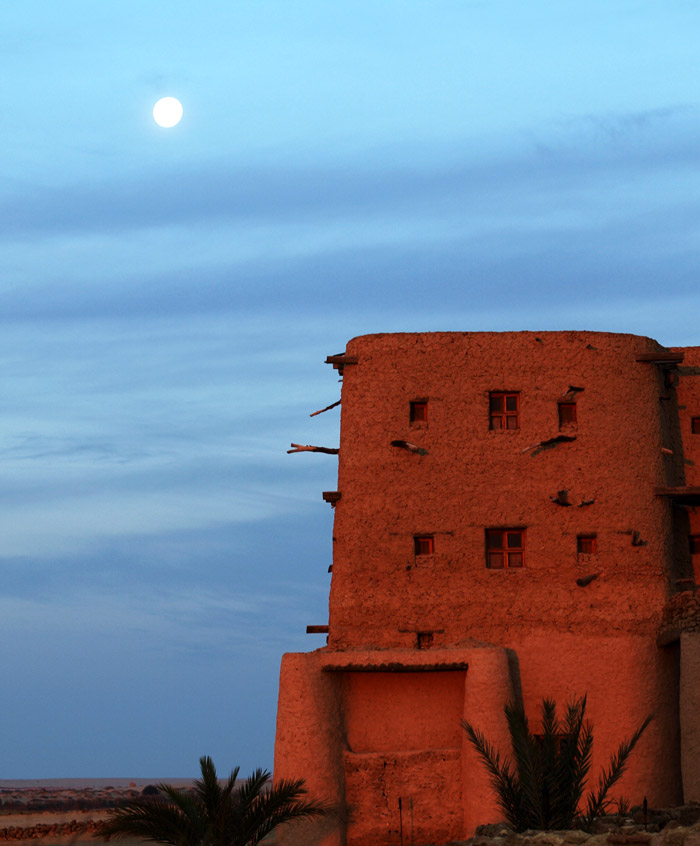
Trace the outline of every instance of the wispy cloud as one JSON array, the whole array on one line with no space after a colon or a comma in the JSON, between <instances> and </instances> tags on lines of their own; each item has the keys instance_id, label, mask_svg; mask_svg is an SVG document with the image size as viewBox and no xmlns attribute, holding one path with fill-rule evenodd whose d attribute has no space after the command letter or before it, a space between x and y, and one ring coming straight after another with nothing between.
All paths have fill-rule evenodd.
<instances>
[{"instance_id":1,"label":"wispy cloud","mask_svg":"<svg viewBox=\"0 0 700 846\"><path fill-rule=\"evenodd\" d=\"M411 216L423 209L423 217L455 211L456 204L481 200L488 208L506 186L516 201L522 201L521 193L547 183L548 170L526 146L496 140L495 150L473 146L411 147L409 151L381 149L342 162L303 164L290 161L276 165L247 164L233 165L226 160L185 166L174 180L172 168L128 175L96 182L55 187L29 183L0 203L1 237L8 239L64 234L117 233L176 226L211 225L219 221L257 223L270 227L307 221L347 220L393 214ZM632 112L590 114L574 117L537 131L534 150L558 155L557 173L584 183L613 166L638 171L641 178L651 162L658 171L696 162L696 141L700 111L693 105L679 105Z\"/></svg>"},{"instance_id":2,"label":"wispy cloud","mask_svg":"<svg viewBox=\"0 0 700 846\"><path fill-rule=\"evenodd\" d=\"M596 291L612 293L634 276L637 291L650 293L669 254L676 256L674 288L688 292L700 206L685 171L696 163L697 108L683 106L628 113L587 115L527 136L493 151L461 156L453 149L417 150L412 164L391 162L388 149L343 167L248 168L219 164L186 169L174 188L169 173L48 192L35 190L6 200L4 236L16 238L4 253L5 271L0 297L3 319L180 318L227 313L234 319L251 314L342 314L348 309L399 309L426 298L446 309L457 306L466 292L488 306L505 292L517 306L537 296L550 303L561 278L569 279L567 296L578 302ZM356 294L351 304L335 295L350 285Z\"/></svg>"},{"instance_id":3,"label":"wispy cloud","mask_svg":"<svg viewBox=\"0 0 700 846\"><path fill-rule=\"evenodd\" d=\"M567 123L574 132L584 123L589 123L609 137L616 140L626 137L643 135L648 139L650 135L650 131L659 128L663 131L663 124L667 124L677 118L686 117L693 121L698 121L698 109L696 104L685 103L673 106L655 108L638 111L603 114L592 114L572 119Z\"/></svg>"},{"instance_id":4,"label":"wispy cloud","mask_svg":"<svg viewBox=\"0 0 700 846\"><path fill-rule=\"evenodd\" d=\"M245 652L254 643L256 648L277 649L277 655L284 646L283 628L291 623L301 628L299 621L304 609L303 591L316 590L320 595L322 588L297 583L292 591L287 584L284 591L257 593L238 586L227 593L197 588L178 589L163 585L156 591L112 587L107 594L71 585L69 590L42 597L0 596L1 629L5 643L10 634L22 631L28 636L41 640L53 633L64 639L110 639L117 633L123 649L128 642L161 655L164 649L176 652L215 648L222 654Z\"/></svg>"}]
</instances>

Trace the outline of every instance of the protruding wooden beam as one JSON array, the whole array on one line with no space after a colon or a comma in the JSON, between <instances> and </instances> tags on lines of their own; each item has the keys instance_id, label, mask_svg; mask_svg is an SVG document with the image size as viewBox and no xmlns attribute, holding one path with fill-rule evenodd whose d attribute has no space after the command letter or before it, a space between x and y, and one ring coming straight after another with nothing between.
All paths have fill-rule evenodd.
<instances>
[{"instance_id":1,"label":"protruding wooden beam","mask_svg":"<svg viewBox=\"0 0 700 846\"><path fill-rule=\"evenodd\" d=\"M349 356L344 353L333 355L327 357L325 363L331 364L335 366L349 365L358 363L358 356Z\"/></svg>"},{"instance_id":2,"label":"protruding wooden beam","mask_svg":"<svg viewBox=\"0 0 700 846\"><path fill-rule=\"evenodd\" d=\"M339 454L339 448L328 448L320 446L310 445L303 445L291 442L292 449L287 450L287 454L302 452L318 452L328 454Z\"/></svg>"},{"instance_id":3,"label":"protruding wooden beam","mask_svg":"<svg viewBox=\"0 0 700 846\"><path fill-rule=\"evenodd\" d=\"M602 574L602 570L601 572L593 573L581 578L576 579L576 584L580 587L585 587L592 583L596 579Z\"/></svg>"},{"instance_id":4,"label":"protruding wooden beam","mask_svg":"<svg viewBox=\"0 0 700 846\"><path fill-rule=\"evenodd\" d=\"M637 354L636 361L641 363L660 364L681 364L684 360L684 352L662 351L657 352Z\"/></svg>"},{"instance_id":5,"label":"protruding wooden beam","mask_svg":"<svg viewBox=\"0 0 700 846\"><path fill-rule=\"evenodd\" d=\"M333 365L334 369L338 370L341 376L342 376L344 365L356 365L358 362L358 356L349 356L344 353L333 355L327 357L325 363Z\"/></svg>"},{"instance_id":6,"label":"protruding wooden beam","mask_svg":"<svg viewBox=\"0 0 700 846\"><path fill-rule=\"evenodd\" d=\"M306 634L327 634L329 631L329 625L307 625L306 630Z\"/></svg>"},{"instance_id":7,"label":"protruding wooden beam","mask_svg":"<svg viewBox=\"0 0 700 846\"><path fill-rule=\"evenodd\" d=\"M324 501L330 503L333 507L340 500L341 496L341 492L337 491L325 491L321 494Z\"/></svg>"},{"instance_id":8,"label":"protruding wooden beam","mask_svg":"<svg viewBox=\"0 0 700 846\"><path fill-rule=\"evenodd\" d=\"M341 404L341 399L323 408L318 410L314 412L309 415L311 417L318 415L334 408Z\"/></svg>"},{"instance_id":9,"label":"protruding wooden beam","mask_svg":"<svg viewBox=\"0 0 700 846\"><path fill-rule=\"evenodd\" d=\"M564 435L559 435L548 439L544 440L525 448L521 451L523 454L532 450L531 456L534 456L546 449L552 448L560 444L576 441L576 436Z\"/></svg>"},{"instance_id":10,"label":"protruding wooden beam","mask_svg":"<svg viewBox=\"0 0 700 846\"><path fill-rule=\"evenodd\" d=\"M425 449L409 442L400 439L396 439L391 441L391 446L404 449L410 452L423 456L428 455L428 451Z\"/></svg>"},{"instance_id":11,"label":"protruding wooden beam","mask_svg":"<svg viewBox=\"0 0 700 846\"><path fill-rule=\"evenodd\" d=\"M654 492L657 497L664 497L670 500L674 505L681 506L700 506L700 486L678 486L676 487L659 487L655 488Z\"/></svg>"},{"instance_id":12,"label":"protruding wooden beam","mask_svg":"<svg viewBox=\"0 0 700 846\"><path fill-rule=\"evenodd\" d=\"M677 486L675 487L656 487L654 491L655 495L659 497L666 497L674 499L692 498L696 498L700 499L700 486Z\"/></svg>"}]
</instances>

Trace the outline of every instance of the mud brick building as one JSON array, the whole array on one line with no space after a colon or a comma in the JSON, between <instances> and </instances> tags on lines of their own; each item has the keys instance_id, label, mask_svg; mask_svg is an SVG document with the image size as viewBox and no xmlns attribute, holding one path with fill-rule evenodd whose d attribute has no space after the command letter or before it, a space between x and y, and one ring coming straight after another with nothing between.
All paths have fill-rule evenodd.
<instances>
[{"instance_id":1,"label":"mud brick building","mask_svg":"<svg viewBox=\"0 0 700 846\"><path fill-rule=\"evenodd\" d=\"M355 338L330 362L342 375L342 408L337 490L323 494L335 509L327 645L310 653L285 655L282 661L274 777L304 776L313 794L329 797L346 811L343 824L310 829L308 843L364 845L399 843L439 843L468 836L479 823L500 819L485 771L467 742L459 721L465 717L504 749L508 744L502 705L519 696L533 720L543 695L564 703L574 695L588 694L588 713L595 726L594 775L613 749L652 711L657 714L635 752L619 792L637 803L646 795L652 807L700 799L700 618L696 591L700 570L700 347L667 349L645 336L586 332L383 334Z\"/></svg>"}]
</instances>

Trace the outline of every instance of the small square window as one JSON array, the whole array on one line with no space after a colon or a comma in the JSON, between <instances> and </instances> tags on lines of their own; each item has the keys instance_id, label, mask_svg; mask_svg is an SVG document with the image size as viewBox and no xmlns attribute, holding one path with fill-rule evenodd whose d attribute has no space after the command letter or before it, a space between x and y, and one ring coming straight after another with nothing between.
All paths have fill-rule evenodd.
<instances>
[{"instance_id":1,"label":"small square window","mask_svg":"<svg viewBox=\"0 0 700 846\"><path fill-rule=\"evenodd\" d=\"M416 556L425 555L429 555L434 553L434 536L414 536L414 551Z\"/></svg>"},{"instance_id":2,"label":"small square window","mask_svg":"<svg viewBox=\"0 0 700 846\"><path fill-rule=\"evenodd\" d=\"M417 645L416 643L418 649L428 649L433 646L434 636L432 631L427 632L417 632Z\"/></svg>"},{"instance_id":3,"label":"small square window","mask_svg":"<svg viewBox=\"0 0 700 846\"><path fill-rule=\"evenodd\" d=\"M597 535L577 535L577 553L580 555L589 555L597 552Z\"/></svg>"},{"instance_id":4,"label":"small square window","mask_svg":"<svg viewBox=\"0 0 700 846\"><path fill-rule=\"evenodd\" d=\"M690 535L689 539L690 543L690 551L691 555L700 555L700 535Z\"/></svg>"},{"instance_id":5,"label":"small square window","mask_svg":"<svg viewBox=\"0 0 700 846\"><path fill-rule=\"evenodd\" d=\"M519 429L519 392L491 392L489 395L489 426L490 430L515 430Z\"/></svg>"},{"instance_id":6,"label":"small square window","mask_svg":"<svg viewBox=\"0 0 700 846\"><path fill-rule=\"evenodd\" d=\"M558 404L559 418L559 428L561 429L566 427L575 426L577 422L577 414L576 403L572 402L562 402Z\"/></svg>"},{"instance_id":7,"label":"small square window","mask_svg":"<svg viewBox=\"0 0 700 846\"><path fill-rule=\"evenodd\" d=\"M428 422L428 402L424 400L419 401L414 401L410 402L410 423L421 422Z\"/></svg>"},{"instance_id":8,"label":"small square window","mask_svg":"<svg viewBox=\"0 0 700 846\"><path fill-rule=\"evenodd\" d=\"M524 567L524 549L525 529L486 529L486 566L490 569L520 568Z\"/></svg>"},{"instance_id":9,"label":"small square window","mask_svg":"<svg viewBox=\"0 0 700 846\"><path fill-rule=\"evenodd\" d=\"M696 416L691 418L691 434L700 434L700 416Z\"/></svg>"}]
</instances>

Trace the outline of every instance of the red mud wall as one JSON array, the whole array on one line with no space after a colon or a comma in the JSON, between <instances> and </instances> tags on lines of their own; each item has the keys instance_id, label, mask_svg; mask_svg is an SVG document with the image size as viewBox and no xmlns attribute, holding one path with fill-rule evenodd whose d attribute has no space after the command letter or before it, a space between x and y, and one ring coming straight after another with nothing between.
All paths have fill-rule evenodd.
<instances>
[{"instance_id":1,"label":"red mud wall","mask_svg":"<svg viewBox=\"0 0 700 846\"><path fill-rule=\"evenodd\" d=\"M345 726L348 747L357 753L441 748L461 749L462 735L460 726L463 710L465 671L423 672L386 673L382 672L350 673L345 675L344 700L352 704L347 710Z\"/></svg>"},{"instance_id":2,"label":"red mud wall","mask_svg":"<svg viewBox=\"0 0 700 846\"><path fill-rule=\"evenodd\" d=\"M667 595L671 548L668 503L654 497L654 486L666 484L663 423L659 410L663 381L657 366L635 362L636 353L656 350L656 342L641 337L595 333L440 333L380 335L357 338L348 343L347 354L359 357L344 373L338 489L342 494L335 511L333 575L330 598L330 648L413 647L418 631L434 631L434 647L460 644L470 637L507 645L516 631L537 628L581 634L646 633L653 631ZM485 530L502 527L525 528L525 565L522 569L490 570L485 567ZM489 392L520 392L520 427L512 431L489 431ZM577 428L559 431L558 404L571 386L584 388L576 396ZM416 399L428 400L428 423L409 423L409 403ZM578 534L596 534L597 552L590 555L577 555ZM433 535L434 555L415 556L415 535ZM577 439L539 452L534 445L562 433ZM429 451L424 457L390 445L399 438ZM578 587L575 580L603 571L586 589ZM565 489L570 507L552 502Z\"/></svg>"},{"instance_id":3,"label":"red mud wall","mask_svg":"<svg viewBox=\"0 0 700 846\"><path fill-rule=\"evenodd\" d=\"M467 669L458 670L426 660L432 656L397 650L338 654L323 650L307 654L286 654L282 663L274 768L276 780L304 775L311 795L328 799L340 809L339 818L323 826L313 822L279 831L279 846L336 846L340 844L376 846L399 842L402 824L405 842L434 843L462 839L482 820L499 818L487 775L460 726L462 717L480 727L500 748L506 748L507 732L502 706L512 695L507 657L503 649L488 647L449 651L449 659ZM413 667L405 672L379 668Z\"/></svg>"},{"instance_id":4,"label":"red mud wall","mask_svg":"<svg viewBox=\"0 0 700 846\"><path fill-rule=\"evenodd\" d=\"M310 797L329 801L342 812L345 804L345 788L342 758L345 732L343 723L340 678L321 671L321 653L317 651L309 654L287 653L282 659L277 717L274 765L274 781L304 778ZM302 822L283 827L278 831L277 842L282 846L296 846L300 843L310 846L345 846L345 829L337 819L332 818L322 821Z\"/></svg>"},{"instance_id":5,"label":"red mud wall","mask_svg":"<svg viewBox=\"0 0 700 846\"><path fill-rule=\"evenodd\" d=\"M563 706L570 697L588 693L588 713L595 727L594 774L651 711L657 714L635 752L619 791L637 804L646 795L653 806L682 801L679 695L689 738L700 738L692 713L697 696L679 680L700 677L695 651L682 658L679 643L656 645L663 608L694 571L700 581L700 556L690 556L689 534L700 534L700 515L657 493L656 488L700 485L700 434L691 434L691 418L700 415L700 349L685 349L685 362L678 368L636 361L638 355L665 351L653 340L629 335L576 332L391 334L358 337L348 343L343 376L340 455L327 647L308 655L286 655L282 667L274 777L304 775L313 794L327 796L345 810L340 827L306 835L306 843L373 845L399 840L397 825L414 825L415 842L440 842L469 835L478 823L499 819L487 778L458 725L462 715L506 750L502 705L521 687L528 716L536 721L540 699L550 695ZM488 530L522 532L524 567L487 568ZM489 428L491 393L517 394L518 416L512 429ZM559 403L575 403L575 422L562 422ZM411 420L411 403L421 403L424 413Z\"/></svg>"},{"instance_id":6,"label":"red mud wall","mask_svg":"<svg viewBox=\"0 0 700 846\"><path fill-rule=\"evenodd\" d=\"M362 673L345 673L344 702L347 749L344 755L346 794L351 815L350 842L398 842L403 824L408 842L446 842L460 837L463 830L461 778L462 733L460 723L464 708L465 671Z\"/></svg>"},{"instance_id":7,"label":"red mud wall","mask_svg":"<svg viewBox=\"0 0 700 846\"><path fill-rule=\"evenodd\" d=\"M532 721L537 719L542 698L549 695L562 706L573 696L587 694L587 713L594 726L594 741L592 775L595 780L623 738L631 735L649 713L655 713L655 718L635 750L627 773L616 787L613 798L623 795L638 805L646 795L653 808L681 803L679 722L678 717L679 685L679 656L677 646L657 647L654 638L636 636L554 635L535 632L513 640L513 648L517 653L526 710Z\"/></svg>"},{"instance_id":8,"label":"red mud wall","mask_svg":"<svg viewBox=\"0 0 700 846\"><path fill-rule=\"evenodd\" d=\"M563 703L571 695L589 692L589 710L597 724L596 766L654 709L658 716L638 750L623 789L635 797L642 792L658 803L680 800L677 700L678 656L655 645L663 605L676 588L673 583L674 539L671 503L654 495L656 486L688 484L683 461L662 451L674 438L673 392L661 367L636 361L637 355L661 350L655 340L634 336L599 333L522 333L450 333L373 335L352 339L345 353L358 361L344 368L338 491L342 494L335 511L333 576L331 585L329 649L416 648L420 632L432 632L431 649L453 648L474 639L513 648L517 654L529 713L536 718L536 703L549 694ZM486 568L486 529L515 528L525 530L525 566L518 570ZM498 391L519 393L519 424L514 430L489 430L489 394ZM558 403L576 402L576 424L560 425ZM410 422L410 402L427 402L427 421ZM433 554L416 555L414 537L433 536ZM578 535L595 535L595 553L578 552ZM428 451L424 456L391 445L401 439ZM537 445L562 434L574 439L541 450ZM583 587L576 581L596 577Z\"/></svg>"}]
</instances>

